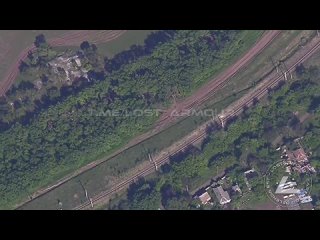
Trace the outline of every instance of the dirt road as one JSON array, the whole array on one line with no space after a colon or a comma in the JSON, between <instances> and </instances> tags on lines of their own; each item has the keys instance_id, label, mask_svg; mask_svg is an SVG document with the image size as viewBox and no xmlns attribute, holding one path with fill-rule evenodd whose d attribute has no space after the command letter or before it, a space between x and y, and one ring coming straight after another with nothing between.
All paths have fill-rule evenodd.
<instances>
[{"instance_id":1,"label":"dirt road","mask_svg":"<svg viewBox=\"0 0 320 240\"><path fill-rule=\"evenodd\" d=\"M84 41L88 41L96 44L111 41L117 38L127 31L125 30L81 30L77 31L73 31L60 37L55 38L47 40L50 45L55 47L58 46L78 46ZM21 52L14 64L9 68L7 73L3 80L0 83L0 96L3 96L11 86L15 80L19 73L19 66L20 62L26 60L29 52L35 50L35 46L33 45L27 48Z\"/></svg>"},{"instance_id":2,"label":"dirt road","mask_svg":"<svg viewBox=\"0 0 320 240\"><path fill-rule=\"evenodd\" d=\"M191 103L196 102L200 103L207 95L212 93L212 91L216 91L223 81L227 80L236 73L259 53L281 32L279 31L268 31L245 55L229 68L224 72L197 91L195 95L185 100L188 102L184 104L183 102L179 103L176 107L179 106L179 109L183 109L183 107L188 107ZM36 198L48 192L62 184L88 170L93 168L106 161L106 159L102 159L91 163L81 168L69 175L61 179L55 184L39 190L33 194L32 198ZM151 131L147 133L141 135L136 138L124 147L120 149L108 157L109 160L112 157L137 144L138 144L156 134L159 129L159 127L157 131ZM174 120L173 118L170 118L170 122ZM171 108L168 112L173 110ZM164 126L162 121L162 126ZM168 123L166 120L166 124Z\"/></svg>"},{"instance_id":3,"label":"dirt road","mask_svg":"<svg viewBox=\"0 0 320 240\"><path fill-rule=\"evenodd\" d=\"M222 123L217 119L213 120L210 120L202 125L198 128L169 147L152 157L154 163L150 163L138 172L133 174L125 179L116 184L109 190L100 193L94 196L87 201L74 208L76 210L87 209L91 209L93 206L105 204L113 194L126 188L133 182L140 177L144 177L156 171L162 165L170 160L169 156L171 156L178 152L182 151L192 144L203 140L207 135L206 129L212 122ZM286 79L284 75L278 73L274 70L271 74L266 77L261 84L233 104L230 105L224 113L224 119L228 119L240 114L244 106L251 106L253 101L255 98L260 99L268 93L267 89L275 86L282 80ZM288 76L295 71L296 66L306 61L316 52L320 50L320 38L314 38L310 43L286 61L287 68L286 72Z\"/></svg>"},{"instance_id":4,"label":"dirt road","mask_svg":"<svg viewBox=\"0 0 320 240\"><path fill-rule=\"evenodd\" d=\"M245 66L252 61L254 57L258 55L281 31L277 30L273 30L265 33L259 41L242 57L235 63L216 77L208 82L210 83L204 85L193 94L189 97L180 102L175 104L162 115L157 124L157 128L161 128L175 120L177 115L183 111L191 108L201 104L206 100L208 96L216 92L217 90L222 88L228 81L232 77L240 70Z\"/></svg>"}]
</instances>

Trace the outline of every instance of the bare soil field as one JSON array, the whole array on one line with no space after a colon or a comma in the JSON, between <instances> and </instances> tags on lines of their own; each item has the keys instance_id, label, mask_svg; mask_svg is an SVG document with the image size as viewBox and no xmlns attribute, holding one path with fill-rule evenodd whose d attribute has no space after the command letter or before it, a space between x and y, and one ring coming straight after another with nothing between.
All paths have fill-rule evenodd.
<instances>
[{"instance_id":1,"label":"bare soil field","mask_svg":"<svg viewBox=\"0 0 320 240\"><path fill-rule=\"evenodd\" d=\"M15 31L0 31L0 96L4 95L5 93L10 87L19 73L18 69L20 62L26 59L29 52L34 50L35 46L32 44L36 35L43 33L46 37L49 44L54 47L63 46L79 46L84 41L89 41L96 44L102 43L114 40L126 32L126 30L73 30L65 31L67 30L48 31L50 30L43 31L39 30L27 31L22 31L19 30Z\"/></svg>"},{"instance_id":2,"label":"bare soil field","mask_svg":"<svg viewBox=\"0 0 320 240\"><path fill-rule=\"evenodd\" d=\"M279 206L274 203L270 201L267 201L267 202L259 204L253 207L253 210L286 210L283 207Z\"/></svg>"},{"instance_id":3,"label":"bare soil field","mask_svg":"<svg viewBox=\"0 0 320 240\"><path fill-rule=\"evenodd\" d=\"M236 73L240 69L245 65L252 59L262 50L278 35L280 31L269 31L258 41L254 47L253 46L254 51L251 49L248 53L241 57L241 59L231 66L231 72L229 67L226 71L228 72L221 75L217 77L220 79L225 80ZM99 165L105 161L105 159L102 159L91 163L79 169L72 174L61 179L60 181L53 185L42 189L33 194L33 199L55 188L86 171L95 167ZM210 89L204 87L199 90L202 93L199 95L197 95L191 100L196 101L200 104L204 99L207 95L213 89L217 88L217 79L215 78L207 84L211 86L213 81L214 85ZM128 149L129 147L134 145L142 141L150 135L150 132L142 135L136 138L127 145L125 149ZM123 151L124 149L121 149L112 154L114 156ZM189 97L187 104L183 105L186 107L190 107L190 99ZM201 102L196 100L200 97ZM170 122L176 119L170 119L169 123ZM151 135L154 134L154 131L151 131ZM156 131L159 131L159 128L156 128ZM201 133L201 132L196 132L196 134ZM203 92L203 90L204 89L207 91ZM175 144L173 147L177 146ZM164 125L160 126L163 127Z\"/></svg>"},{"instance_id":4,"label":"bare soil field","mask_svg":"<svg viewBox=\"0 0 320 240\"><path fill-rule=\"evenodd\" d=\"M64 179L62 179L62 181L57 183L56 185L43 189L36 193L35 192L35 196L40 195L58 186L67 181L74 176L76 176L80 174L80 172L84 172L96 166L105 161L105 159L103 159L103 160L92 163L84 167L78 171L72 176L70 176ZM206 95L203 96L206 98ZM195 103L200 103L198 102L197 102ZM187 107L189 107L188 104ZM65 194L65 191L64 192Z\"/></svg>"}]
</instances>

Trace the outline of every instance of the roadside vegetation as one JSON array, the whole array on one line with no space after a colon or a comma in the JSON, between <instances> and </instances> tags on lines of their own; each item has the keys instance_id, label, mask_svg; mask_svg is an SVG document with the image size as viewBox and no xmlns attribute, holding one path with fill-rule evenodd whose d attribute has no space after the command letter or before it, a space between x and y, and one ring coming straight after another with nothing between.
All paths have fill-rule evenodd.
<instances>
[{"instance_id":1,"label":"roadside vegetation","mask_svg":"<svg viewBox=\"0 0 320 240\"><path fill-rule=\"evenodd\" d=\"M85 164L111 153L116 149L122 146L135 136L149 129L159 116L153 115L143 117L132 115L102 116L105 111L116 110L122 114L137 109L148 109L167 106L171 103L173 94L182 99L207 80L224 66L234 59L235 55L246 50L248 42L252 43L261 35L262 31L217 31L159 31L151 33L143 46L134 45L129 50L116 54L112 59L104 58L97 53L96 45L84 42L77 52L56 52L46 42L44 36L36 37L36 51L29 54L29 60L20 64L21 81L9 90L6 97L0 99L0 192L2 196L0 203L0 208L11 208L19 201L40 187L46 185ZM63 70L58 76L53 73L49 63L62 55L67 58L75 55L81 60L82 68L86 69L87 77L80 77L68 82L63 82Z\"/></svg>"},{"instance_id":2,"label":"roadside vegetation","mask_svg":"<svg viewBox=\"0 0 320 240\"><path fill-rule=\"evenodd\" d=\"M163 165L160 172L147 179L142 179L131 186L124 197L116 202L109 205L109 209L156 209L160 208L169 209L199 209L198 201L193 199L191 192L198 187L223 171L227 174L227 181L230 185L226 184L226 189L231 193L231 185L237 183L244 192L244 197L234 196L229 207L233 209L253 208L257 204L268 201L264 187L264 175L271 165L280 160L280 153L275 149L284 144L292 149L296 147L293 140L303 136L302 144L307 152L312 153L310 160L318 173L320 169L320 145L319 141L320 135L320 68L316 66L305 67L301 65L296 68L296 80L288 83L282 83L275 89L270 89L268 96L252 109L247 109L224 130L214 125L209 135L200 148L190 146L187 150L172 157L170 164ZM311 195L313 199L313 204L317 209L320 205L320 179L317 173L314 177ZM243 172L252 168L256 170L258 177L250 181L251 191L246 191L247 187L244 181ZM200 209L222 209L216 201L213 206L201 206ZM300 116L309 116L304 119Z\"/></svg>"}]
</instances>

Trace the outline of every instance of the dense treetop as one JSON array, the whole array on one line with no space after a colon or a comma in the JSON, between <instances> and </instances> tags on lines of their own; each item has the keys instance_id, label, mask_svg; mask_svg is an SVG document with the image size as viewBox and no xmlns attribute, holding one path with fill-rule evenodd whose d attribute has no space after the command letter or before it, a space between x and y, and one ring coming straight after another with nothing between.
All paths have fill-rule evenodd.
<instances>
[{"instance_id":1,"label":"dense treetop","mask_svg":"<svg viewBox=\"0 0 320 240\"><path fill-rule=\"evenodd\" d=\"M26 70L25 79L7 93L7 98L0 99L0 191L1 197L0 208L12 206L13 202L29 194L39 187L86 163L95 160L127 142L131 138L149 128L158 116L153 115L144 117L123 115L102 117L100 113L110 110L116 110L121 112L165 106L170 103L173 94L183 97L206 81L238 52L244 50L243 42L249 31L190 31L160 31L149 36L146 40L144 46L132 46L130 50L122 52L111 59L101 59L96 46L89 43L82 43L78 52L67 56L77 55L88 70L88 77L76 79L70 85L55 77L47 63L62 55L50 47L42 36L36 39L37 50L30 54L29 60L22 64L22 72ZM259 36L259 30L249 34ZM36 80L31 78L30 76L35 76Z\"/></svg>"}]
</instances>

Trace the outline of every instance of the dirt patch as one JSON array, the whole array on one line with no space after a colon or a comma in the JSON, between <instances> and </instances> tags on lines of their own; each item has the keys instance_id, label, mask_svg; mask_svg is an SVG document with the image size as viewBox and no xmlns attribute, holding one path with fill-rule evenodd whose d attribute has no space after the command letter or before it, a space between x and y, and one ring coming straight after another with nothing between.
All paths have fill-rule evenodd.
<instances>
[{"instance_id":1,"label":"dirt patch","mask_svg":"<svg viewBox=\"0 0 320 240\"><path fill-rule=\"evenodd\" d=\"M6 58L7 55L10 50L10 44L6 42L2 39L0 37L0 64L2 64L2 63Z\"/></svg>"},{"instance_id":2,"label":"dirt patch","mask_svg":"<svg viewBox=\"0 0 320 240\"><path fill-rule=\"evenodd\" d=\"M267 201L267 202L259 204L253 207L254 210L285 210L284 208L270 201Z\"/></svg>"},{"instance_id":3,"label":"dirt patch","mask_svg":"<svg viewBox=\"0 0 320 240\"><path fill-rule=\"evenodd\" d=\"M298 117L300 122L301 123L305 122L308 118L312 117L312 115L308 113L306 113L303 115Z\"/></svg>"}]
</instances>

